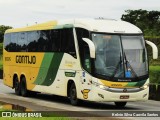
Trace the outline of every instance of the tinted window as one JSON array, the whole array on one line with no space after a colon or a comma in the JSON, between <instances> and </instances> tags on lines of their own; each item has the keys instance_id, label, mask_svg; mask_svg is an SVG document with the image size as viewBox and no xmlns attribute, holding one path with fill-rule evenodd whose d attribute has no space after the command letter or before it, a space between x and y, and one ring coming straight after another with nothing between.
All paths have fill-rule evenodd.
<instances>
[{"instance_id":1,"label":"tinted window","mask_svg":"<svg viewBox=\"0 0 160 120\"><path fill-rule=\"evenodd\" d=\"M14 52L18 51L17 50L17 44L18 34L16 33L12 33L11 36L11 41L9 45L9 51Z\"/></svg>"},{"instance_id":2,"label":"tinted window","mask_svg":"<svg viewBox=\"0 0 160 120\"><path fill-rule=\"evenodd\" d=\"M75 46L74 42L73 29L63 29L61 33L62 40L61 38L62 42L61 40L61 48L63 49L60 49L64 52L68 53L74 57L76 58L76 53Z\"/></svg>"},{"instance_id":3,"label":"tinted window","mask_svg":"<svg viewBox=\"0 0 160 120\"><path fill-rule=\"evenodd\" d=\"M35 31L23 32L15 33L5 34L5 48L12 52L64 52L69 54L73 56L74 57L76 57L76 53L73 34L73 29L59 29L57 30L49 30Z\"/></svg>"},{"instance_id":4,"label":"tinted window","mask_svg":"<svg viewBox=\"0 0 160 120\"><path fill-rule=\"evenodd\" d=\"M39 51L38 48L39 50L38 41L39 37L40 39L40 32L38 31L31 31L33 32L28 32L28 36L27 43L28 44L27 48L29 52L34 52Z\"/></svg>"},{"instance_id":5,"label":"tinted window","mask_svg":"<svg viewBox=\"0 0 160 120\"><path fill-rule=\"evenodd\" d=\"M61 30L52 30L51 33L50 38L51 36L51 42L50 42L52 46L51 45L52 50L50 51L56 51L54 52L61 51L60 47L61 49Z\"/></svg>"},{"instance_id":6,"label":"tinted window","mask_svg":"<svg viewBox=\"0 0 160 120\"><path fill-rule=\"evenodd\" d=\"M23 32L21 33L17 33L18 39L17 47L17 51L22 51L23 52L27 51L27 32Z\"/></svg>"},{"instance_id":7,"label":"tinted window","mask_svg":"<svg viewBox=\"0 0 160 120\"><path fill-rule=\"evenodd\" d=\"M9 33L7 34L5 34L4 37L4 46L5 50L9 51L9 46L11 38L11 34Z\"/></svg>"},{"instance_id":8,"label":"tinted window","mask_svg":"<svg viewBox=\"0 0 160 120\"><path fill-rule=\"evenodd\" d=\"M28 51L33 52L55 52L60 51L60 43L61 39L60 32L59 30L42 30L44 31L40 31L28 32Z\"/></svg>"},{"instance_id":9,"label":"tinted window","mask_svg":"<svg viewBox=\"0 0 160 120\"><path fill-rule=\"evenodd\" d=\"M76 33L78 41L79 49L81 64L82 66L86 71L91 72L91 61L90 57L89 48L88 44L81 39L84 38L89 38L89 31L81 28L76 28Z\"/></svg>"}]
</instances>

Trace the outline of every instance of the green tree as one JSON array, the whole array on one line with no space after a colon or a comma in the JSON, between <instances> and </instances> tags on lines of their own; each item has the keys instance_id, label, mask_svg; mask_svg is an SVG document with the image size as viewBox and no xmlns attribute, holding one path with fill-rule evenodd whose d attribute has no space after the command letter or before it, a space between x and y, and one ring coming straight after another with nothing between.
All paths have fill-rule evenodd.
<instances>
[{"instance_id":1,"label":"green tree","mask_svg":"<svg viewBox=\"0 0 160 120\"><path fill-rule=\"evenodd\" d=\"M3 41L4 33L7 29L11 29L13 27L10 26L0 25L0 43L4 42Z\"/></svg>"},{"instance_id":2,"label":"green tree","mask_svg":"<svg viewBox=\"0 0 160 120\"><path fill-rule=\"evenodd\" d=\"M138 10L127 10L125 11L126 13L122 15L121 19L125 21L127 21L137 26L143 31L146 36L160 36L160 11L149 11L140 9Z\"/></svg>"}]
</instances>

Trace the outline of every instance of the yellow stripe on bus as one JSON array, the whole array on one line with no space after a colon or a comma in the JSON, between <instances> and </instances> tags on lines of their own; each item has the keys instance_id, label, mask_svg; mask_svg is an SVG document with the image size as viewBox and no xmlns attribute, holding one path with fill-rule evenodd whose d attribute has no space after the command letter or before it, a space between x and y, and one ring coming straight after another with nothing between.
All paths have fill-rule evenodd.
<instances>
[{"instance_id":1,"label":"yellow stripe on bus","mask_svg":"<svg viewBox=\"0 0 160 120\"><path fill-rule=\"evenodd\" d=\"M6 33L16 32L29 31L42 30L55 29L53 28L57 25L57 21L51 21L44 23L31 26L22 28L10 29L5 32Z\"/></svg>"},{"instance_id":2,"label":"yellow stripe on bus","mask_svg":"<svg viewBox=\"0 0 160 120\"><path fill-rule=\"evenodd\" d=\"M100 80L104 85L109 87L116 88L122 88L126 87L133 88L131 86L127 86L128 82L113 82L105 80Z\"/></svg>"}]
</instances>

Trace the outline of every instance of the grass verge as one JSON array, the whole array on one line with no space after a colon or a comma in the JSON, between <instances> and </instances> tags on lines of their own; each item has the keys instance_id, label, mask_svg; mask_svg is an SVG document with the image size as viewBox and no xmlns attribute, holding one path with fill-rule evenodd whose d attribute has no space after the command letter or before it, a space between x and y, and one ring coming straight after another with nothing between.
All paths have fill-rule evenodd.
<instances>
[{"instance_id":1,"label":"grass verge","mask_svg":"<svg viewBox=\"0 0 160 120\"><path fill-rule=\"evenodd\" d=\"M36 117L38 118L34 117L0 117L0 120L75 120L67 117L53 117L47 116L49 117ZM9 112L13 111L12 112L15 110L12 111L13 110L10 111L11 110L0 109L0 115L1 114L3 114L1 112ZM22 113L24 113L23 111Z\"/></svg>"},{"instance_id":2,"label":"grass verge","mask_svg":"<svg viewBox=\"0 0 160 120\"><path fill-rule=\"evenodd\" d=\"M47 117L35 118L29 117L29 118L15 117L8 118L4 117L3 117L1 118L0 119L3 120L71 120L71 119L63 117Z\"/></svg>"},{"instance_id":3,"label":"grass verge","mask_svg":"<svg viewBox=\"0 0 160 120\"><path fill-rule=\"evenodd\" d=\"M9 118L3 117L1 118L0 119L3 120L71 120L71 119L63 117L41 117L37 118L29 117L28 118L22 117L11 117Z\"/></svg>"}]
</instances>

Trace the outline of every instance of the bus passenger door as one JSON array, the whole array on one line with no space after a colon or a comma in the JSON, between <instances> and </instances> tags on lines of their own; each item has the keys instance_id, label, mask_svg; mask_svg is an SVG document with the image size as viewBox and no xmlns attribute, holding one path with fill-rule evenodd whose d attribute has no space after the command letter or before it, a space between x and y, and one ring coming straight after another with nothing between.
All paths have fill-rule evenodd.
<instances>
[{"instance_id":1,"label":"bus passenger door","mask_svg":"<svg viewBox=\"0 0 160 120\"><path fill-rule=\"evenodd\" d=\"M80 86L81 90L82 98L87 100L89 96L89 94L91 90L91 77L87 72L83 71L81 71L80 74L80 84L81 88Z\"/></svg>"},{"instance_id":2,"label":"bus passenger door","mask_svg":"<svg viewBox=\"0 0 160 120\"><path fill-rule=\"evenodd\" d=\"M81 87L81 92L83 95L83 99L88 99L89 97L89 93L92 93L90 92L91 90L91 80L92 82L91 78L92 78L90 74L88 73L91 73L91 60L90 56L89 47L83 40L82 43L82 47L80 53L81 64L83 69L80 75Z\"/></svg>"},{"instance_id":3,"label":"bus passenger door","mask_svg":"<svg viewBox=\"0 0 160 120\"><path fill-rule=\"evenodd\" d=\"M80 59L81 69L83 69L79 72L80 78L80 82L81 98L83 99L87 99L89 98L89 94L91 90L91 78L92 78L90 74L88 73L91 73L91 60L90 55L89 48L88 44L84 41L83 40L82 38L89 38L90 36L90 34L88 30L81 28L76 28L76 33L78 42L79 50L78 49Z\"/></svg>"}]
</instances>

